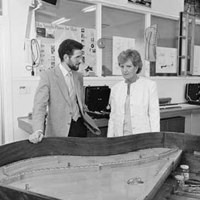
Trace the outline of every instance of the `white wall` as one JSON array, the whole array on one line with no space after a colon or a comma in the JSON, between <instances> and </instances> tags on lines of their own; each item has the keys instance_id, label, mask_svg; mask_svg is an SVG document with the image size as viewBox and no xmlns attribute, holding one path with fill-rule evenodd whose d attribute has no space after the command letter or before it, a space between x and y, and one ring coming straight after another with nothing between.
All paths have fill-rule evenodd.
<instances>
[{"instance_id":1,"label":"white wall","mask_svg":"<svg viewBox=\"0 0 200 200\"><path fill-rule=\"evenodd\" d=\"M155 81L157 83L158 93L159 98L162 98L171 97L172 99L171 103L181 103L186 102L185 97L185 87L186 83L200 83L200 77L151 77L151 79ZM102 85L107 85L111 87L116 83L121 80L123 80L123 78L121 77L103 77L101 78L85 78L84 84L85 86L92 85L97 85L95 86Z\"/></svg>"},{"instance_id":2,"label":"white wall","mask_svg":"<svg viewBox=\"0 0 200 200\"><path fill-rule=\"evenodd\" d=\"M28 134L20 129L18 127L18 123L17 118L19 117L28 116L28 113L32 112L32 110L34 95L36 89L39 82L39 78L34 77L32 78L15 78L13 81L13 101L13 114L14 118L13 122L14 130L14 141L25 139L29 138L28 137Z\"/></svg>"},{"instance_id":3,"label":"white wall","mask_svg":"<svg viewBox=\"0 0 200 200\"><path fill-rule=\"evenodd\" d=\"M25 70L24 57L24 41L25 37L27 20L29 5L30 0L3 0L3 30L1 31L3 35L3 42L2 40L3 45L1 45L2 50L1 55L3 58L3 62L1 66L1 76L2 78L1 83L2 94L3 92L2 99L2 106L3 110L2 115L3 131L2 136L3 134L3 143L7 143L11 142L15 139L16 127L16 123L17 117L14 110L18 108L22 110L24 109L24 103L16 105L17 100L18 101L17 96L15 96L15 90L14 85L15 87L14 77L24 77L24 76L28 77L30 73Z\"/></svg>"},{"instance_id":4,"label":"white wall","mask_svg":"<svg viewBox=\"0 0 200 200\"><path fill-rule=\"evenodd\" d=\"M151 10L153 12L157 12L162 14L171 15L175 17L179 16L179 12L183 11L184 7L184 0L151 0ZM128 0L101 0L101 2L107 3L109 4L113 3L111 4L119 5L119 7L124 6L129 7L134 9L134 8L138 9L138 8L145 11L145 10L149 11L150 9L150 8L144 6L138 5L128 2ZM99 0L88 0L92 3L97 2L99 2Z\"/></svg>"},{"instance_id":5,"label":"white wall","mask_svg":"<svg viewBox=\"0 0 200 200\"><path fill-rule=\"evenodd\" d=\"M153 10L161 13L168 14L174 16L179 16L179 13L184 10L184 0L152 0L152 8Z\"/></svg>"},{"instance_id":6,"label":"white wall","mask_svg":"<svg viewBox=\"0 0 200 200\"><path fill-rule=\"evenodd\" d=\"M1 32L1 43L0 47L1 49L0 53L1 65L0 73L1 101L1 124L2 134L1 132L2 139L2 143L7 143L13 141L13 114L12 110L13 106L12 99L12 77L11 56L11 45L10 36L11 34L10 29L9 12L8 7L9 3L7 0L3 0L2 2L3 8L3 16L0 16Z\"/></svg>"},{"instance_id":7,"label":"white wall","mask_svg":"<svg viewBox=\"0 0 200 200\"><path fill-rule=\"evenodd\" d=\"M167 78L159 77L154 77L156 78L151 78L156 81L158 89L158 92L159 98L170 97L172 98L172 103L181 103L186 102L185 97L185 87L186 83L200 83L200 78L198 77L165 77Z\"/></svg>"},{"instance_id":8,"label":"white wall","mask_svg":"<svg viewBox=\"0 0 200 200\"><path fill-rule=\"evenodd\" d=\"M12 68L13 78L18 77L26 77L31 76L30 72L25 69L25 57L24 46L26 31L29 7L31 0L8 0L9 2L9 17L10 25L11 53L11 64Z\"/></svg>"}]
</instances>

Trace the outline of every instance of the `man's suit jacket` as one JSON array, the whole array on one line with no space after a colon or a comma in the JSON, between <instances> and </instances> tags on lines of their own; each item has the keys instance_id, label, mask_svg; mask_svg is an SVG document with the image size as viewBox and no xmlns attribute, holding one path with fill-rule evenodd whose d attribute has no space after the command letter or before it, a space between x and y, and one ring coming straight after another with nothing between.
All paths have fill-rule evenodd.
<instances>
[{"instance_id":1,"label":"man's suit jacket","mask_svg":"<svg viewBox=\"0 0 200 200\"><path fill-rule=\"evenodd\" d=\"M41 78L37 89L35 94L34 101L33 116L32 125L33 131L40 130L45 130L45 137L63 137L68 136L69 131L71 123L72 113L70 99L68 90L63 74L58 66L54 68L47 70L41 73ZM92 119L85 112L83 108L84 102L83 76L78 72L72 71L73 74L75 90L81 114L83 117L86 126L90 128L91 131L95 131L92 133L100 132L100 131ZM46 126L45 128L44 122L45 116L47 113Z\"/></svg>"}]
</instances>

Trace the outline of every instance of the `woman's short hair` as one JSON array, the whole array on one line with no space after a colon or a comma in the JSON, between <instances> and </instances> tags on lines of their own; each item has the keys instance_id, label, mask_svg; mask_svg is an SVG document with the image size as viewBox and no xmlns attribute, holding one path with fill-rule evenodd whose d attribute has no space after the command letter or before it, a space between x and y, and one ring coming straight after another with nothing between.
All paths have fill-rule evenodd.
<instances>
[{"instance_id":1,"label":"woman's short hair","mask_svg":"<svg viewBox=\"0 0 200 200\"><path fill-rule=\"evenodd\" d=\"M58 52L60 60L63 61L63 56L66 54L70 56L71 55L73 55L75 49L76 50L81 50L83 49L83 45L77 41L71 39L67 39L65 40L59 45Z\"/></svg>"},{"instance_id":2,"label":"woman's short hair","mask_svg":"<svg viewBox=\"0 0 200 200\"><path fill-rule=\"evenodd\" d=\"M121 65L128 61L128 60L132 60L131 61L133 65L133 66L137 66L138 68L137 72L136 72L137 74L141 72L143 64L142 63L141 57L139 52L136 50L130 49L125 50L127 51L123 51L119 54L118 59L118 64Z\"/></svg>"}]
</instances>

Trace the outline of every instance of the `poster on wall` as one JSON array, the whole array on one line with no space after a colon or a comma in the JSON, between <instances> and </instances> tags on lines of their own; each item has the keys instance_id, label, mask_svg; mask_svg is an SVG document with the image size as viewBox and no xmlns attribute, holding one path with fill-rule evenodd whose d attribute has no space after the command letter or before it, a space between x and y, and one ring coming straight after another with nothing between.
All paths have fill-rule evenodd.
<instances>
[{"instance_id":1,"label":"poster on wall","mask_svg":"<svg viewBox=\"0 0 200 200\"><path fill-rule=\"evenodd\" d=\"M72 39L80 42L81 40L80 28L76 27L68 26L59 25L61 26L56 26L55 29L55 42L56 58L56 63L57 65L60 61L58 54L58 50L59 46L63 40L64 41L66 39Z\"/></svg>"},{"instance_id":2,"label":"poster on wall","mask_svg":"<svg viewBox=\"0 0 200 200\"><path fill-rule=\"evenodd\" d=\"M58 54L58 48L61 42L66 39L73 39L83 44L83 55L82 62L79 67L81 72L86 76L90 73L87 72L96 72L96 42L95 44L96 38L95 29L81 28L83 27L66 26L62 25L52 26L51 24L43 23L38 23L36 24L37 30L37 36L40 41L41 64L40 65L38 69L40 71L45 70L49 68L55 67L60 61Z\"/></svg>"},{"instance_id":3,"label":"poster on wall","mask_svg":"<svg viewBox=\"0 0 200 200\"><path fill-rule=\"evenodd\" d=\"M128 3L133 3L139 5L146 6L147 7L151 7L151 0L128 0Z\"/></svg>"},{"instance_id":4,"label":"poster on wall","mask_svg":"<svg viewBox=\"0 0 200 200\"><path fill-rule=\"evenodd\" d=\"M159 74L176 74L177 72L177 50L178 49L174 48L156 47L156 52L157 56L156 61L156 73Z\"/></svg>"},{"instance_id":5,"label":"poster on wall","mask_svg":"<svg viewBox=\"0 0 200 200\"><path fill-rule=\"evenodd\" d=\"M55 67L55 48L54 39L48 38L44 38L42 42L40 40L40 64L37 70L37 75L40 72L45 70L51 68Z\"/></svg>"},{"instance_id":6,"label":"poster on wall","mask_svg":"<svg viewBox=\"0 0 200 200\"><path fill-rule=\"evenodd\" d=\"M112 64L112 69L113 75L121 75L121 70L118 64L118 59L117 59L119 54L123 51L129 49L134 49L135 47L135 39L133 38L129 38L123 37L113 36L113 43Z\"/></svg>"},{"instance_id":7,"label":"poster on wall","mask_svg":"<svg viewBox=\"0 0 200 200\"><path fill-rule=\"evenodd\" d=\"M80 70L82 70L84 74L84 75L88 76L90 72L96 72L96 39L96 35L94 29L85 28L81 28L81 40L80 42L84 45L83 52L83 60L81 65L80 66Z\"/></svg>"}]
</instances>

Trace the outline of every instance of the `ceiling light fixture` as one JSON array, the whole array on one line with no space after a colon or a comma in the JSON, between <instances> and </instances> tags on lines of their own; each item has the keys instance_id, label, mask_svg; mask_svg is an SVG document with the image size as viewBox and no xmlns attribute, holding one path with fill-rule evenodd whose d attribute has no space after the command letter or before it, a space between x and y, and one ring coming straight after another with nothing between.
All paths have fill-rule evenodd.
<instances>
[{"instance_id":1,"label":"ceiling light fixture","mask_svg":"<svg viewBox=\"0 0 200 200\"><path fill-rule=\"evenodd\" d=\"M91 5L93 6L86 7L82 9L82 12L87 13L88 12L92 12L96 10L96 6L95 5Z\"/></svg>"},{"instance_id":2,"label":"ceiling light fixture","mask_svg":"<svg viewBox=\"0 0 200 200\"><path fill-rule=\"evenodd\" d=\"M52 22L52 25L57 25L70 21L72 19L67 19L64 17L62 18L61 18Z\"/></svg>"}]
</instances>

